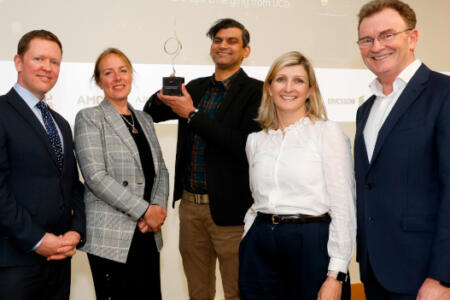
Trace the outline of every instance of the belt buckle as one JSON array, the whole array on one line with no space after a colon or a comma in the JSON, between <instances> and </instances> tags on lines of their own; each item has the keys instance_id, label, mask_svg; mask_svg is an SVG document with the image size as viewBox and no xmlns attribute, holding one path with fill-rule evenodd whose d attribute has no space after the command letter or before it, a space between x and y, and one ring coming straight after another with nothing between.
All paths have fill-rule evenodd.
<instances>
[{"instance_id":1,"label":"belt buckle","mask_svg":"<svg viewBox=\"0 0 450 300\"><path fill-rule=\"evenodd\" d=\"M271 218L272 224L279 224L279 223L276 219L277 216L278 218L278 215L272 215Z\"/></svg>"},{"instance_id":2,"label":"belt buckle","mask_svg":"<svg viewBox=\"0 0 450 300\"><path fill-rule=\"evenodd\" d=\"M199 197L200 199L199 194L193 194L194 198L194 203L198 205L202 204L201 203L201 199L200 201Z\"/></svg>"},{"instance_id":3,"label":"belt buckle","mask_svg":"<svg viewBox=\"0 0 450 300\"><path fill-rule=\"evenodd\" d=\"M208 202L207 199L203 199L205 198L205 194L193 194L194 203L198 205L202 205L209 204L209 200Z\"/></svg>"}]
</instances>

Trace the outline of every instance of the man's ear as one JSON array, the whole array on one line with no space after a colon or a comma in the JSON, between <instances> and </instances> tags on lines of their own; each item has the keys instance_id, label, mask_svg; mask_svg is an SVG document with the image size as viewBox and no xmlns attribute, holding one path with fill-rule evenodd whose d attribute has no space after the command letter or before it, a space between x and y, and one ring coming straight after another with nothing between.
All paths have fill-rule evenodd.
<instances>
[{"instance_id":1,"label":"man's ear","mask_svg":"<svg viewBox=\"0 0 450 300\"><path fill-rule=\"evenodd\" d=\"M409 36L409 47L411 51L414 51L417 45L419 35L418 28L417 30L416 28L412 30Z\"/></svg>"},{"instance_id":2,"label":"man's ear","mask_svg":"<svg viewBox=\"0 0 450 300\"><path fill-rule=\"evenodd\" d=\"M243 58L246 58L250 55L251 49L249 45L248 45L244 47L244 53Z\"/></svg>"},{"instance_id":3,"label":"man's ear","mask_svg":"<svg viewBox=\"0 0 450 300\"><path fill-rule=\"evenodd\" d=\"M14 62L16 70L18 73L22 71L23 69L23 58L18 54L17 53L14 57Z\"/></svg>"}]
</instances>

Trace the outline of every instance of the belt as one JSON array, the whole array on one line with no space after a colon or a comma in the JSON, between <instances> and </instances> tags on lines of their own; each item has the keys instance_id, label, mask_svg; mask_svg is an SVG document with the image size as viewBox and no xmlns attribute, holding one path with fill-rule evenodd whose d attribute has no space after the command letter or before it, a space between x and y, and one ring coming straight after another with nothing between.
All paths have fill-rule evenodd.
<instances>
[{"instance_id":1,"label":"belt","mask_svg":"<svg viewBox=\"0 0 450 300\"><path fill-rule=\"evenodd\" d=\"M195 194L185 190L183 192L182 199L185 200L192 202L196 203L194 204L202 205L209 204L209 198L208 194Z\"/></svg>"},{"instance_id":2,"label":"belt","mask_svg":"<svg viewBox=\"0 0 450 300\"><path fill-rule=\"evenodd\" d=\"M273 224L295 224L318 223L323 223L327 222L331 220L330 215L327 213L318 216L314 216L299 214L285 215L269 214L258 212L258 218L267 222L267 221Z\"/></svg>"}]
</instances>

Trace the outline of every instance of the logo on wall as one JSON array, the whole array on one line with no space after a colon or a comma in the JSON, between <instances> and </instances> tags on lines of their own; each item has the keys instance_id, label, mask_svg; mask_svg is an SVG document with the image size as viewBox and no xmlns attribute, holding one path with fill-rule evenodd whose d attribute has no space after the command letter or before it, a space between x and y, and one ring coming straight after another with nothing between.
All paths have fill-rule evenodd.
<instances>
[{"instance_id":1,"label":"logo on wall","mask_svg":"<svg viewBox=\"0 0 450 300\"><path fill-rule=\"evenodd\" d=\"M328 98L328 104L335 105L352 105L356 104L359 106L364 103L365 99L365 97L363 96L361 96L357 98Z\"/></svg>"},{"instance_id":2,"label":"logo on wall","mask_svg":"<svg viewBox=\"0 0 450 300\"><path fill-rule=\"evenodd\" d=\"M81 95L78 97L77 104L78 106L87 107L97 105L102 101L104 97L100 95L93 96L89 95L84 95L86 96Z\"/></svg>"},{"instance_id":3,"label":"logo on wall","mask_svg":"<svg viewBox=\"0 0 450 300\"><path fill-rule=\"evenodd\" d=\"M355 104L355 99L353 98L328 98L328 104L336 104L351 105Z\"/></svg>"},{"instance_id":4,"label":"logo on wall","mask_svg":"<svg viewBox=\"0 0 450 300\"><path fill-rule=\"evenodd\" d=\"M80 95L77 99L77 103L76 101L77 106L82 107L80 108L94 106L100 104L100 102L104 99L104 95ZM135 106L139 107L146 103L150 96L146 95L144 96L138 96L130 97L128 102Z\"/></svg>"}]
</instances>

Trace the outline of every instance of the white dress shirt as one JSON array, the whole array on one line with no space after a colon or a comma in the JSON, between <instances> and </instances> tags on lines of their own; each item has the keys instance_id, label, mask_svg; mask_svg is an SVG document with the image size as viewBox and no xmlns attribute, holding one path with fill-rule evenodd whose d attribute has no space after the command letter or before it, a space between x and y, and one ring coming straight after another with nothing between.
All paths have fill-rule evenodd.
<instances>
[{"instance_id":1,"label":"white dress shirt","mask_svg":"<svg viewBox=\"0 0 450 300\"><path fill-rule=\"evenodd\" d=\"M400 73L393 83L393 91L388 95L383 95L383 88L380 82L376 79L373 80L369 86L372 94L376 96L376 98L372 107L363 132L369 163L371 160L376 143L379 131L407 84L419 68L421 64L420 60L416 59Z\"/></svg>"},{"instance_id":2,"label":"white dress shirt","mask_svg":"<svg viewBox=\"0 0 450 300\"><path fill-rule=\"evenodd\" d=\"M286 128L283 135L281 130L262 131L250 134L247 141L246 151L249 164L250 186L254 202L245 217L245 227L244 235L248 231L256 217L257 212L272 214L304 214L317 216L328 212L331 217L328 245L328 252L330 257L329 270L347 272L348 266L352 256L355 243L356 227L354 176L350 142L339 126L331 121L317 121L313 123L309 118L305 117Z\"/></svg>"}]
</instances>

